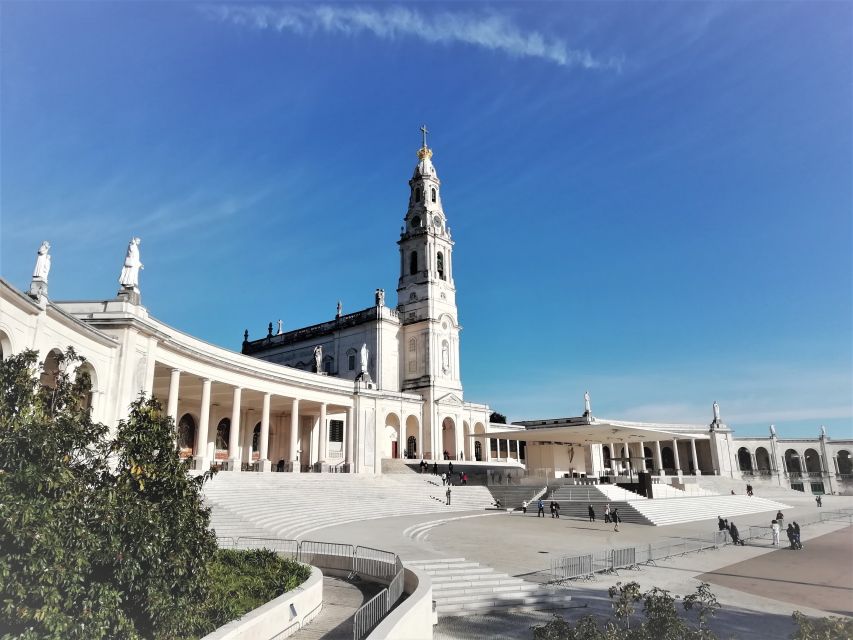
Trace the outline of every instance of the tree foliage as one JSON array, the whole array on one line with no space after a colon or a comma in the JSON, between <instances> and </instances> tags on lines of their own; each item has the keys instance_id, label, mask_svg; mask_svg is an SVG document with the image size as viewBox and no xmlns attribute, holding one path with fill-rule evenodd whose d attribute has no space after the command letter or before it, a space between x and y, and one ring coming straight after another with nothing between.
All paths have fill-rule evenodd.
<instances>
[{"instance_id":1,"label":"tree foliage","mask_svg":"<svg viewBox=\"0 0 853 640\"><path fill-rule=\"evenodd\" d=\"M502 424L506 424L507 420L506 416L495 411L490 414L489 420L491 423Z\"/></svg>"},{"instance_id":2,"label":"tree foliage","mask_svg":"<svg viewBox=\"0 0 853 640\"><path fill-rule=\"evenodd\" d=\"M111 439L106 426L92 422L86 399L91 388L87 373L74 374L83 360L70 349L58 358L59 371L39 373L36 352L29 351L0 360L0 638L81 640L154 638L164 640L189 637L212 629L207 606L212 591L211 562L217 551L215 536L209 528L209 511L201 502L202 477L191 477L175 446L175 427L155 399L137 399Z\"/></svg>"}]
</instances>

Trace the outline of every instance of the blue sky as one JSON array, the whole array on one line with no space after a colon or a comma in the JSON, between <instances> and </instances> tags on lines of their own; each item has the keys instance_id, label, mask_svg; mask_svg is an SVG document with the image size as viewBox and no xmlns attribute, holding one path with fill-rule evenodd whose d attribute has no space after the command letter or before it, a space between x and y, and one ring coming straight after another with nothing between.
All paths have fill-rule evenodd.
<instances>
[{"instance_id":1,"label":"blue sky","mask_svg":"<svg viewBox=\"0 0 853 640\"><path fill-rule=\"evenodd\" d=\"M245 327L256 337L281 317L286 330L332 318L339 298L346 312L368 307L378 286L395 305L399 234L422 123L427 123L454 240L466 399L489 403L515 420L578 415L587 388L598 416L647 420L706 422L714 399L738 434L764 434L773 422L783 436L817 435L820 423L835 437L853 437L853 7L841 2L264 4L4 2L0 8L3 50L0 75L0 274L24 289L41 240L52 242L51 298L112 298L129 236L141 235L143 301L152 314L171 325L236 350Z\"/></svg>"}]
</instances>

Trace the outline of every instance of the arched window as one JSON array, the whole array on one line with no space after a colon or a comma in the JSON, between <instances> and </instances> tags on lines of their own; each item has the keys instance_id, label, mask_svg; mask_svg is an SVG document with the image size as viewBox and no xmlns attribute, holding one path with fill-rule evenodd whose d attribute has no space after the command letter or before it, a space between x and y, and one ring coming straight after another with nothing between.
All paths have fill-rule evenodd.
<instances>
[{"instance_id":1,"label":"arched window","mask_svg":"<svg viewBox=\"0 0 853 640\"><path fill-rule=\"evenodd\" d=\"M431 199L433 203L435 203L437 199L437 192L435 188L432 188L431 191Z\"/></svg>"},{"instance_id":2,"label":"arched window","mask_svg":"<svg viewBox=\"0 0 853 640\"><path fill-rule=\"evenodd\" d=\"M475 441L474 445L474 449L475 461L482 461L482 445L480 441Z\"/></svg>"},{"instance_id":3,"label":"arched window","mask_svg":"<svg viewBox=\"0 0 853 640\"><path fill-rule=\"evenodd\" d=\"M86 362L81 365L76 372L76 376L79 381L84 376L88 377L88 381L89 389L80 396L80 405L82 409L87 410L92 409L94 393L96 385L95 373L93 368L90 363Z\"/></svg>"},{"instance_id":4,"label":"arched window","mask_svg":"<svg viewBox=\"0 0 853 640\"><path fill-rule=\"evenodd\" d=\"M817 473L822 471L822 466L820 456L816 450L809 448L804 453L806 471L812 473Z\"/></svg>"},{"instance_id":5,"label":"arched window","mask_svg":"<svg viewBox=\"0 0 853 640\"><path fill-rule=\"evenodd\" d=\"M419 186L415 191L415 201L420 203L422 192L420 187Z\"/></svg>"},{"instance_id":6,"label":"arched window","mask_svg":"<svg viewBox=\"0 0 853 640\"><path fill-rule=\"evenodd\" d=\"M180 419L177 427L178 437L178 447L181 451L181 455L193 455L196 433L196 426L193 417L189 414L184 414Z\"/></svg>"},{"instance_id":7,"label":"arched window","mask_svg":"<svg viewBox=\"0 0 853 640\"><path fill-rule=\"evenodd\" d=\"M758 447L755 453L757 470L766 472L771 470L770 457L768 452L766 448L762 447Z\"/></svg>"},{"instance_id":8,"label":"arched window","mask_svg":"<svg viewBox=\"0 0 853 640\"><path fill-rule=\"evenodd\" d=\"M845 450L840 450L837 455L838 469L839 474L846 475L853 473L853 461L851 461L851 456L849 451Z\"/></svg>"},{"instance_id":9,"label":"arched window","mask_svg":"<svg viewBox=\"0 0 853 640\"><path fill-rule=\"evenodd\" d=\"M410 275L415 275L418 270L418 260L416 251L412 251L410 255L410 262L409 267L410 271Z\"/></svg>"},{"instance_id":10,"label":"arched window","mask_svg":"<svg viewBox=\"0 0 853 640\"><path fill-rule=\"evenodd\" d=\"M787 449L784 455L786 471L796 473L800 472L800 457L797 451L791 449Z\"/></svg>"},{"instance_id":11,"label":"arched window","mask_svg":"<svg viewBox=\"0 0 853 640\"><path fill-rule=\"evenodd\" d=\"M605 445L602 447L603 459L603 463L605 468L610 468L611 464L611 452L609 446Z\"/></svg>"},{"instance_id":12,"label":"arched window","mask_svg":"<svg viewBox=\"0 0 853 640\"><path fill-rule=\"evenodd\" d=\"M41 386L55 390L56 385L56 381L60 368L60 360L61 354L58 350L54 349L46 357L42 366L42 373L40 379Z\"/></svg>"},{"instance_id":13,"label":"arched window","mask_svg":"<svg viewBox=\"0 0 853 640\"><path fill-rule=\"evenodd\" d=\"M674 454L672 448L666 446L661 449L661 455L662 465L664 469L670 470L674 470L675 468Z\"/></svg>"},{"instance_id":14,"label":"arched window","mask_svg":"<svg viewBox=\"0 0 853 640\"><path fill-rule=\"evenodd\" d=\"M440 278L445 280L444 267L444 257L442 252L437 252L437 270Z\"/></svg>"},{"instance_id":15,"label":"arched window","mask_svg":"<svg viewBox=\"0 0 853 640\"><path fill-rule=\"evenodd\" d=\"M415 457L417 453L417 442L415 436L409 436L407 439L407 457L411 458Z\"/></svg>"},{"instance_id":16,"label":"arched window","mask_svg":"<svg viewBox=\"0 0 853 640\"><path fill-rule=\"evenodd\" d=\"M408 349L410 353L412 353L416 352L416 340L413 336L413 338L410 338L408 345Z\"/></svg>"},{"instance_id":17,"label":"arched window","mask_svg":"<svg viewBox=\"0 0 853 640\"><path fill-rule=\"evenodd\" d=\"M216 435L216 450L228 450L228 447L230 435L230 428L231 426L229 418L224 418L218 423Z\"/></svg>"}]
</instances>

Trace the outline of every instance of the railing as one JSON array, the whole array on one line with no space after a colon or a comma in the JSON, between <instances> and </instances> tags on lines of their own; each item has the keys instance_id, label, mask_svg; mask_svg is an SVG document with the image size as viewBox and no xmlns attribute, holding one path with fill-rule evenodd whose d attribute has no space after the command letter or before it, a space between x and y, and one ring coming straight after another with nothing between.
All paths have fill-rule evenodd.
<instances>
[{"instance_id":1,"label":"railing","mask_svg":"<svg viewBox=\"0 0 853 640\"><path fill-rule=\"evenodd\" d=\"M709 536L694 538L676 538L662 542L630 547L607 549L580 555L559 557L551 562L551 581L558 582L571 579L584 579L593 578L596 573L615 572L621 569L633 568L642 564L654 564L656 561L693 552L716 548L726 543L725 532L715 532Z\"/></svg>"},{"instance_id":2,"label":"railing","mask_svg":"<svg viewBox=\"0 0 853 640\"><path fill-rule=\"evenodd\" d=\"M336 570L372 578L387 585L367 603L357 610L354 619L354 640L361 640L373 629L396 604L402 596L404 589L404 568L399 556L391 552L369 547L326 542L240 536L236 537L216 537L219 548L238 549L270 549L286 557L321 568ZM299 623L300 628L306 624L306 619L313 611Z\"/></svg>"}]
</instances>

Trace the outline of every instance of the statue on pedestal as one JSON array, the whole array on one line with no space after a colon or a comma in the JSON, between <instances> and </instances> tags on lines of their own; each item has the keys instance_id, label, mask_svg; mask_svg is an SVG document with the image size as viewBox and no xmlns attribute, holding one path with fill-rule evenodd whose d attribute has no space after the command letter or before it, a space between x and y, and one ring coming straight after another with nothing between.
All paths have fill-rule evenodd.
<instances>
[{"instance_id":1,"label":"statue on pedestal","mask_svg":"<svg viewBox=\"0 0 853 640\"><path fill-rule=\"evenodd\" d=\"M342 315L342 302L338 300L337 304L336 313L336 318L340 318Z\"/></svg>"},{"instance_id":2,"label":"statue on pedestal","mask_svg":"<svg viewBox=\"0 0 853 640\"><path fill-rule=\"evenodd\" d=\"M30 290L30 296L37 299L46 298L47 294L47 284L51 263L51 257L49 254L50 245L48 241L43 241L37 253L37 259L34 270Z\"/></svg>"},{"instance_id":3,"label":"statue on pedestal","mask_svg":"<svg viewBox=\"0 0 853 640\"><path fill-rule=\"evenodd\" d=\"M584 397L584 416L588 417L591 416L591 401L590 394L585 390Z\"/></svg>"},{"instance_id":4,"label":"statue on pedestal","mask_svg":"<svg viewBox=\"0 0 853 640\"><path fill-rule=\"evenodd\" d=\"M283 333L282 326L283 326L283 322L280 318L278 321L278 329L277 334L280 335Z\"/></svg>"},{"instance_id":5,"label":"statue on pedestal","mask_svg":"<svg viewBox=\"0 0 853 640\"><path fill-rule=\"evenodd\" d=\"M718 403L714 400L713 407L713 422L716 424L720 423L720 409Z\"/></svg>"},{"instance_id":6,"label":"statue on pedestal","mask_svg":"<svg viewBox=\"0 0 853 640\"><path fill-rule=\"evenodd\" d=\"M137 290L139 282L139 270L145 268L140 260L139 246L141 242L140 238L134 236L129 243L123 268L120 277L119 282L123 289Z\"/></svg>"},{"instance_id":7,"label":"statue on pedestal","mask_svg":"<svg viewBox=\"0 0 853 640\"><path fill-rule=\"evenodd\" d=\"M319 345L314 347L314 353L315 369L316 373L322 373L322 368L323 350L322 346Z\"/></svg>"},{"instance_id":8,"label":"statue on pedestal","mask_svg":"<svg viewBox=\"0 0 853 640\"><path fill-rule=\"evenodd\" d=\"M827 436L827 434L826 429L824 425L821 425L820 430L820 437L821 439L825 439Z\"/></svg>"},{"instance_id":9,"label":"statue on pedestal","mask_svg":"<svg viewBox=\"0 0 853 640\"><path fill-rule=\"evenodd\" d=\"M365 342L363 344L360 351L360 370L362 373L366 373L368 369L368 363L369 353Z\"/></svg>"},{"instance_id":10,"label":"statue on pedestal","mask_svg":"<svg viewBox=\"0 0 853 640\"><path fill-rule=\"evenodd\" d=\"M33 280L37 279L42 281L47 282L51 264L51 257L49 254L50 245L48 241L43 241L37 253L37 259L33 274Z\"/></svg>"},{"instance_id":11,"label":"statue on pedestal","mask_svg":"<svg viewBox=\"0 0 853 640\"><path fill-rule=\"evenodd\" d=\"M770 431L771 437L777 437L777 434L775 426L771 424L770 427Z\"/></svg>"},{"instance_id":12,"label":"statue on pedestal","mask_svg":"<svg viewBox=\"0 0 853 640\"><path fill-rule=\"evenodd\" d=\"M375 304L380 307L385 305L385 293L384 289L376 289L375 294Z\"/></svg>"}]
</instances>

